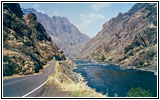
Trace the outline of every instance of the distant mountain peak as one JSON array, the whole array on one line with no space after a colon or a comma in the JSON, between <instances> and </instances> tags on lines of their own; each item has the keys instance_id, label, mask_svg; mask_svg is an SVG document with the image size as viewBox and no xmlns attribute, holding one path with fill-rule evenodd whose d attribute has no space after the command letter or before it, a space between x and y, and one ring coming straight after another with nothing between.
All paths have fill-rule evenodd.
<instances>
[{"instance_id":1,"label":"distant mountain peak","mask_svg":"<svg viewBox=\"0 0 160 100\"><path fill-rule=\"evenodd\" d=\"M57 44L60 49L64 51L65 55L70 56L68 57L76 58L85 44L89 41L90 38L86 35L81 33L76 26L73 25L66 17L56 16L50 17L46 14L41 14L43 13L30 9L23 9L23 12L26 14L31 13L35 13L37 17L37 19L45 28L48 34L51 36L53 43Z\"/></svg>"}]
</instances>

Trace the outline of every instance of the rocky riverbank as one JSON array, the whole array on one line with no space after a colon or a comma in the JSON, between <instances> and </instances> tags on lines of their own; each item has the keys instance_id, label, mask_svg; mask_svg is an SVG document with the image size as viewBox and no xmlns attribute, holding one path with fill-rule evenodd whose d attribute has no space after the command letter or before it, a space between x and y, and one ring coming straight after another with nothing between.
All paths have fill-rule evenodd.
<instances>
[{"instance_id":1,"label":"rocky riverbank","mask_svg":"<svg viewBox=\"0 0 160 100\"><path fill-rule=\"evenodd\" d=\"M123 65L115 63L107 63L101 62L91 61L97 63L104 65L112 64L116 65L120 67L120 69L124 70L129 69L139 70L144 71L154 72L155 75L157 75L157 67L156 66L154 67L143 67L135 66L131 66Z\"/></svg>"},{"instance_id":2,"label":"rocky riverbank","mask_svg":"<svg viewBox=\"0 0 160 100\"><path fill-rule=\"evenodd\" d=\"M127 66L127 67L121 67L124 68L131 68L140 70L151 71L155 69L157 69L157 49L158 51L157 44L157 14L157 4L155 3L138 3L131 7L131 8L128 12L124 13L120 13L115 17L104 23L102 30L93 38L88 42L84 48L83 48L79 57L80 58L88 60L93 60L98 62L113 63L117 63L121 65ZM132 66L132 65L137 67L129 67L128 66Z\"/></svg>"},{"instance_id":3,"label":"rocky riverbank","mask_svg":"<svg viewBox=\"0 0 160 100\"><path fill-rule=\"evenodd\" d=\"M48 83L47 81L46 87L50 87L54 85L58 88L58 92L60 91L66 95L63 96L68 97L107 97L105 96L100 93L98 93L93 89L87 86L87 81L86 83L85 79L79 74L72 71L76 68L76 65L70 60L68 59L64 61L60 61L56 62L55 69L55 73L48 78ZM48 89L45 91L47 92L51 95L43 95L43 97L61 97L61 95L55 95L54 89L45 88ZM46 94L48 93L44 93Z\"/></svg>"},{"instance_id":4,"label":"rocky riverbank","mask_svg":"<svg viewBox=\"0 0 160 100\"><path fill-rule=\"evenodd\" d=\"M125 69L123 70L128 69L132 69L144 71L154 72L155 75L157 75L157 69L155 68L145 67L139 68L135 66L127 66L119 65L121 69ZM117 63L117 65L118 65L118 64Z\"/></svg>"}]
</instances>

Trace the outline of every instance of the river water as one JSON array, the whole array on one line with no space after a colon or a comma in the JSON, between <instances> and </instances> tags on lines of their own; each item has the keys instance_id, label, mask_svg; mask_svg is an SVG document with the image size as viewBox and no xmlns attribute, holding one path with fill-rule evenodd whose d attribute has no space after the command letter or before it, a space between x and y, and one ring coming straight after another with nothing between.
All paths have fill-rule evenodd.
<instances>
[{"instance_id":1,"label":"river water","mask_svg":"<svg viewBox=\"0 0 160 100\"><path fill-rule=\"evenodd\" d=\"M126 97L126 95L129 90L129 89L134 88L140 87L151 91L154 97L158 96L157 95L157 77L153 72L141 71L134 70L130 69L122 70L118 66L110 64L106 64L94 63L90 61L75 60L74 62L77 64L77 69L75 70L74 71L81 74L85 78L88 83L88 86L92 88L96 89L97 92L102 92L100 93L106 94L106 91L108 91L108 95L109 97L113 97L115 93L118 94L119 97Z\"/></svg>"}]
</instances>

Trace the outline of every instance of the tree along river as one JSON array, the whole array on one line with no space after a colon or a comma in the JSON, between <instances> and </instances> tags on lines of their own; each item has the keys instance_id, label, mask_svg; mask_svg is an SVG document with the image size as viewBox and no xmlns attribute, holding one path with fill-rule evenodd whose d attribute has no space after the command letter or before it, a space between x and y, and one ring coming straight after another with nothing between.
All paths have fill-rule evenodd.
<instances>
[{"instance_id":1,"label":"tree along river","mask_svg":"<svg viewBox=\"0 0 160 100\"><path fill-rule=\"evenodd\" d=\"M155 98L157 95L157 77L153 72L141 71L130 69L121 70L119 66L111 64L104 64L96 63L89 61L75 60L74 62L76 63L77 67L74 71L81 74L85 78L88 83L88 87L89 86L92 88L96 89L97 92L100 92L104 94L105 96L106 92L107 91L108 91L108 95L109 97L113 97L115 93L118 94L119 97L126 97L127 92L132 88L137 88L139 87L146 90L150 90Z\"/></svg>"}]
</instances>

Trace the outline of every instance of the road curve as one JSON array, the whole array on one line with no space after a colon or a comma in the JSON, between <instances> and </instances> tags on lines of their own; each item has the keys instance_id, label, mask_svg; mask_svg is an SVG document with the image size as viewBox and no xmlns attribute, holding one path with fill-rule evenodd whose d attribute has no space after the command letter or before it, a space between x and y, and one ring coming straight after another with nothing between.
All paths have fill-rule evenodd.
<instances>
[{"instance_id":1,"label":"road curve","mask_svg":"<svg viewBox=\"0 0 160 100\"><path fill-rule=\"evenodd\" d=\"M49 64L47 68L45 68L43 73L39 75L25 76L9 79L7 79L3 80L3 97L24 97L31 96L33 97L37 95L35 92L40 91L42 91L37 89L42 86L44 83L45 85L45 83L48 78L48 76L54 73L54 70L55 62L49 62Z\"/></svg>"}]
</instances>

